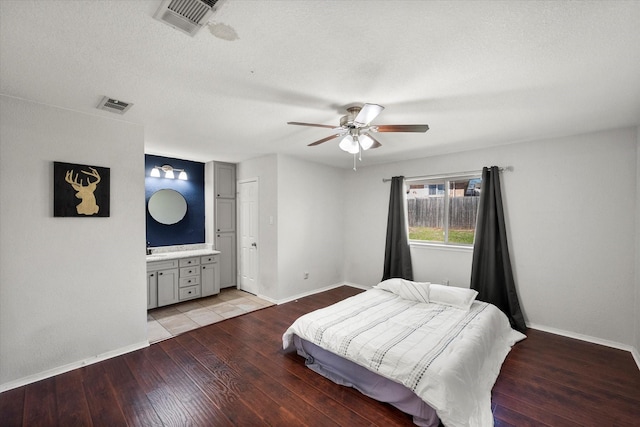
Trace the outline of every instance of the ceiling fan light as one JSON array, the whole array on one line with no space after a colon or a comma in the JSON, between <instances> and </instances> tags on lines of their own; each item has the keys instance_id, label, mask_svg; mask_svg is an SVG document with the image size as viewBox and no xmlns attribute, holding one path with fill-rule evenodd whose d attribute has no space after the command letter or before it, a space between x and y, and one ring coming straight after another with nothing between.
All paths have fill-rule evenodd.
<instances>
[{"instance_id":1,"label":"ceiling fan light","mask_svg":"<svg viewBox=\"0 0 640 427\"><path fill-rule=\"evenodd\" d=\"M339 148L349 153L354 154L358 153L359 152L359 148L358 143L351 135L346 135L341 141L339 144Z\"/></svg>"},{"instance_id":2,"label":"ceiling fan light","mask_svg":"<svg viewBox=\"0 0 640 427\"><path fill-rule=\"evenodd\" d=\"M373 139L364 133L363 135L360 135L359 140L360 146L361 146L363 150L367 150L372 147L374 143Z\"/></svg>"}]
</instances>

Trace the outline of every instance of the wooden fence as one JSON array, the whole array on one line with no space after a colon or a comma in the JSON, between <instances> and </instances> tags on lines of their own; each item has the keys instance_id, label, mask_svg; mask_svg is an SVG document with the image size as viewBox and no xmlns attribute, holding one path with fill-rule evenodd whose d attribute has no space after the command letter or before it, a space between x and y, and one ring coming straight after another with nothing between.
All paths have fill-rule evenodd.
<instances>
[{"instance_id":1,"label":"wooden fence","mask_svg":"<svg viewBox=\"0 0 640 427\"><path fill-rule=\"evenodd\" d=\"M409 227L421 227L444 228L444 197L431 197L429 198L419 198L407 200L408 208L408 217ZM449 199L449 229L475 229L478 206L480 198L479 196L470 196L468 197L457 197Z\"/></svg>"}]
</instances>

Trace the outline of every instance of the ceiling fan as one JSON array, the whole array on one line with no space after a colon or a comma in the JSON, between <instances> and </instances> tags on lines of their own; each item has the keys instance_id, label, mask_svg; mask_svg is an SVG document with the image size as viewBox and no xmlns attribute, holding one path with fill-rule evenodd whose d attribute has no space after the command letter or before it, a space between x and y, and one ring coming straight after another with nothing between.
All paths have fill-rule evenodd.
<instances>
[{"instance_id":1,"label":"ceiling fan","mask_svg":"<svg viewBox=\"0 0 640 427\"><path fill-rule=\"evenodd\" d=\"M311 143L307 146L315 146L336 138L342 138L339 144L339 148L349 153L354 154L354 171L355 169L355 155L360 154L364 150L381 147L381 143L372 136L371 133L382 132L426 132L429 128L428 124L414 125L372 125L371 122L381 113L384 108L382 105L366 103L361 106L352 106L347 108L347 114L341 117L339 127L329 125L299 122L287 122L287 124L292 125L306 126L328 128L337 131L337 133Z\"/></svg>"}]
</instances>

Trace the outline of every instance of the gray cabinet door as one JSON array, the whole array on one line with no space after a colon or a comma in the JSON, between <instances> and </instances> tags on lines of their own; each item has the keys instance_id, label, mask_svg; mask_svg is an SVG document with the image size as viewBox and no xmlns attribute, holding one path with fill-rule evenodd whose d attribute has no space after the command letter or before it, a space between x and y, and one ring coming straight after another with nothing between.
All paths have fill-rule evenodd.
<instances>
[{"instance_id":1,"label":"gray cabinet door","mask_svg":"<svg viewBox=\"0 0 640 427\"><path fill-rule=\"evenodd\" d=\"M236 199L222 199L218 198L215 202L215 220L216 232L234 232L236 225L236 215L235 211L236 203Z\"/></svg>"},{"instance_id":2,"label":"gray cabinet door","mask_svg":"<svg viewBox=\"0 0 640 427\"><path fill-rule=\"evenodd\" d=\"M236 285L236 233L216 233L216 250L221 251L219 264L220 268L220 288L235 287Z\"/></svg>"},{"instance_id":3,"label":"gray cabinet door","mask_svg":"<svg viewBox=\"0 0 640 427\"><path fill-rule=\"evenodd\" d=\"M236 176L235 177L236 168L235 164L215 162L214 165L214 183L215 197L231 198L235 198L236 194L235 184Z\"/></svg>"},{"instance_id":4,"label":"gray cabinet door","mask_svg":"<svg viewBox=\"0 0 640 427\"><path fill-rule=\"evenodd\" d=\"M148 301L147 308L150 309L158 307L157 298L157 272L147 272L147 279Z\"/></svg>"},{"instance_id":5,"label":"gray cabinet door","mask_svg":"<svg viewBox=\"0 0 640 427\"><path fill-rule=\"evenodd\" d=\"M220 291L220 274L218 261L213 263L205 264L201 265L201 279L202 295L203 297L218 294Z\"/></svg>"},{"instance_id":6,"label":"gray cabinet door","mask_svg":"<svg viewBox=\"0 0 640 427\"><path fill-rule=\"evenodd\" d=\"M178 281L179 270L177 269L163 270L157 272L157 290L158 306L162 306L179 302Z\"/></svg>"}]
</instances>

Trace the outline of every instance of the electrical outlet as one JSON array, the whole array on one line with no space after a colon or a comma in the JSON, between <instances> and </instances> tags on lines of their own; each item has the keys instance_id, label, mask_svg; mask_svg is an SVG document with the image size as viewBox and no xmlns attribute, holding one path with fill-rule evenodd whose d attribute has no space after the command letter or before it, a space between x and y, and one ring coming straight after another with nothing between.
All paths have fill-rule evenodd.
<instances>
[{"instance_id":1,"label":"electrical outlet","mask_svg":"<svg viewBox=\"0 0 640 427\"><path fill-rule=\"evenodd\" d=\"M308 279L309 275L309 274L308 272L304 272L303 275L303 279Z\"/></svg>"}]
</instances>

